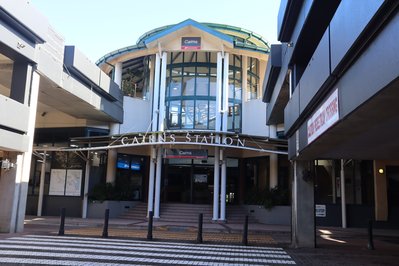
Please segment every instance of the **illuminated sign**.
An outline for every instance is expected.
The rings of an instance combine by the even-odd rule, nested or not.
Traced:
[[[181,42],[181,49],[184,50],[200,50],[201,48],[201,38],[199,37],[182,37]]]
[[[165,154],[164,158],[173,159],[207,159],[208,157],[207,150],[191,149],[165,149]]]

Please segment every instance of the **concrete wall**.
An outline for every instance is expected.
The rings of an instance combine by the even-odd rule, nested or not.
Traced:
[[[242,123],[242,134],[246,134],[260,136],[269,136],[269,128],[266,124],[266,105],[261,99],[251,100],[252,101],[243,102]]]
[[[120,128],[120,133],[135,132],[145,132],[150,129],[151,129],[150,125],[151,121],[151,100],[142,100],[142,99],[125,96],[123,106],[124,104],[124,122]]]
[[[265,224],[278,225],[290,225],[291,223],[291,206],[275,206],[271,209],[266,209],[262,206],[254,205],[243,205],[247,211],[248,211],[249,215],[254,217],[260,222]]]
[[[139,202],[137,201],[105,201],[101,202],[97,201],[93,201],[88,204],[88,218],[104,218],[105,210],[108,209],[110,210],[109,217],[112,218],[116,218],[128,210],[136,206]]]

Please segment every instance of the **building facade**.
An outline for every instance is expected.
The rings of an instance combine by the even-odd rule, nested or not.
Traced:
[[[189,19],[180,23],[155,29],[143,35],[136,44],[107,54],[97,62],[98,66],[118,83],[124,93],[124,124],[114,126],[113,137],[98,139],[77,139],[76,143],[95,143],[109,146],[108,155],[106,181],[110,183],[118,183],[118,179],[131,178],[135,184],[135,199],[147,201],[149,211],[153,211],[155,218],[160,218],[160,202],[176,202],[192,204],[209,204],[213,206],[213,220],[226,220],[226,204],[237,204],[244,203],[252,190],[263,190],[278,186],[278,157],[284,158],[286,142],[277,138],[277,128],[265,126],[264,105],[261,101],[263,76],[269,53],[269,44],[253,32],[232,26],[197,22]],[[288,171],[279,182],[288,185]],[[281,164],[280,169],[287,169],[286,165]]]
[[[83,217],[90,216],[89,200],[126,200],[135,203],[144,202],[156,218],[162,219],[160,212],[162,203],[173,202],[188,204],[205,204],[213,207],[212,221],[226,221],[229,217],[226,206],[248,203],[258,204],[265,193],[271,189],[288,190],[287,141],[278,137],[280,127],[266,125],[265,104],[261,100],[263,77],[269,54],[270,45],[254,32],[231,26],[197,22],[189,19],[178,24],[161,27],[144,34],[136,44],[107,54],[98,61],[96,66],[90,62],[74,47],[59,45],[61,53],[59,79],[50,80],[50,87],[64,89],[68,92],[60,95],[57,90],[51,90],[53,103],[47,98],[38,101],[42,108],[37,111],[33,144],[33,157],[27,187],[26,213],[32,215],[58,215],[61,207],[66,207],[68,216]],[[44,60],[36,65],[50,69]],[[47,81],[49,74],[44,72]]]
[[[271,46],[271,56],[267,68],[263,100],[268,103],[267,120],[269,125],[283,123],[289,146],[289,159],[293,161],[292,206],[292,242],[294,246],[315,246],[315,225],[364,226],[371,220],[379,227],[398,227],[398,188],[397,123],[399,111],[395,103],[398,98],[398,57],[395,46],[399,27],[398,3],[394,1],[365,1],[360,7],[356,1],[288,1],[281,1],[278,19],[278,38],[283,44]]]

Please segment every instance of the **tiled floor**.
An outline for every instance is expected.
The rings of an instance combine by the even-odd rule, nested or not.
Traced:
[[[16,265],[21,264],[32,265],[149,265],[240,265],[280,265],[295,264],[291,257],[280,247],[261,247],[230,245],[219,245],[167,242],[117,239],[107,239],[87,237],[31,235],[13,237],[0,240],[0,265]]]

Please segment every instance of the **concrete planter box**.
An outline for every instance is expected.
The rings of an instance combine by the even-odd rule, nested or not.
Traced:
[[[90,218],[103,218],[105,213],[105,210],[108,209],[110,210],[109,217],[112,218],[116,218],[126,211],[132,208],[138,204],[140,202],[136,201],[111,201],[105,200],[107,201],[93,201],[88,203],[88,213],[87,217]]]
[[[271,209],[266,209],[262,206],[256,205],[243,205],[247,210],[250,215],[254,217],[260,222],[264,224],[279,225],[290,225],[291,223],[291,206],[275,206]]]

